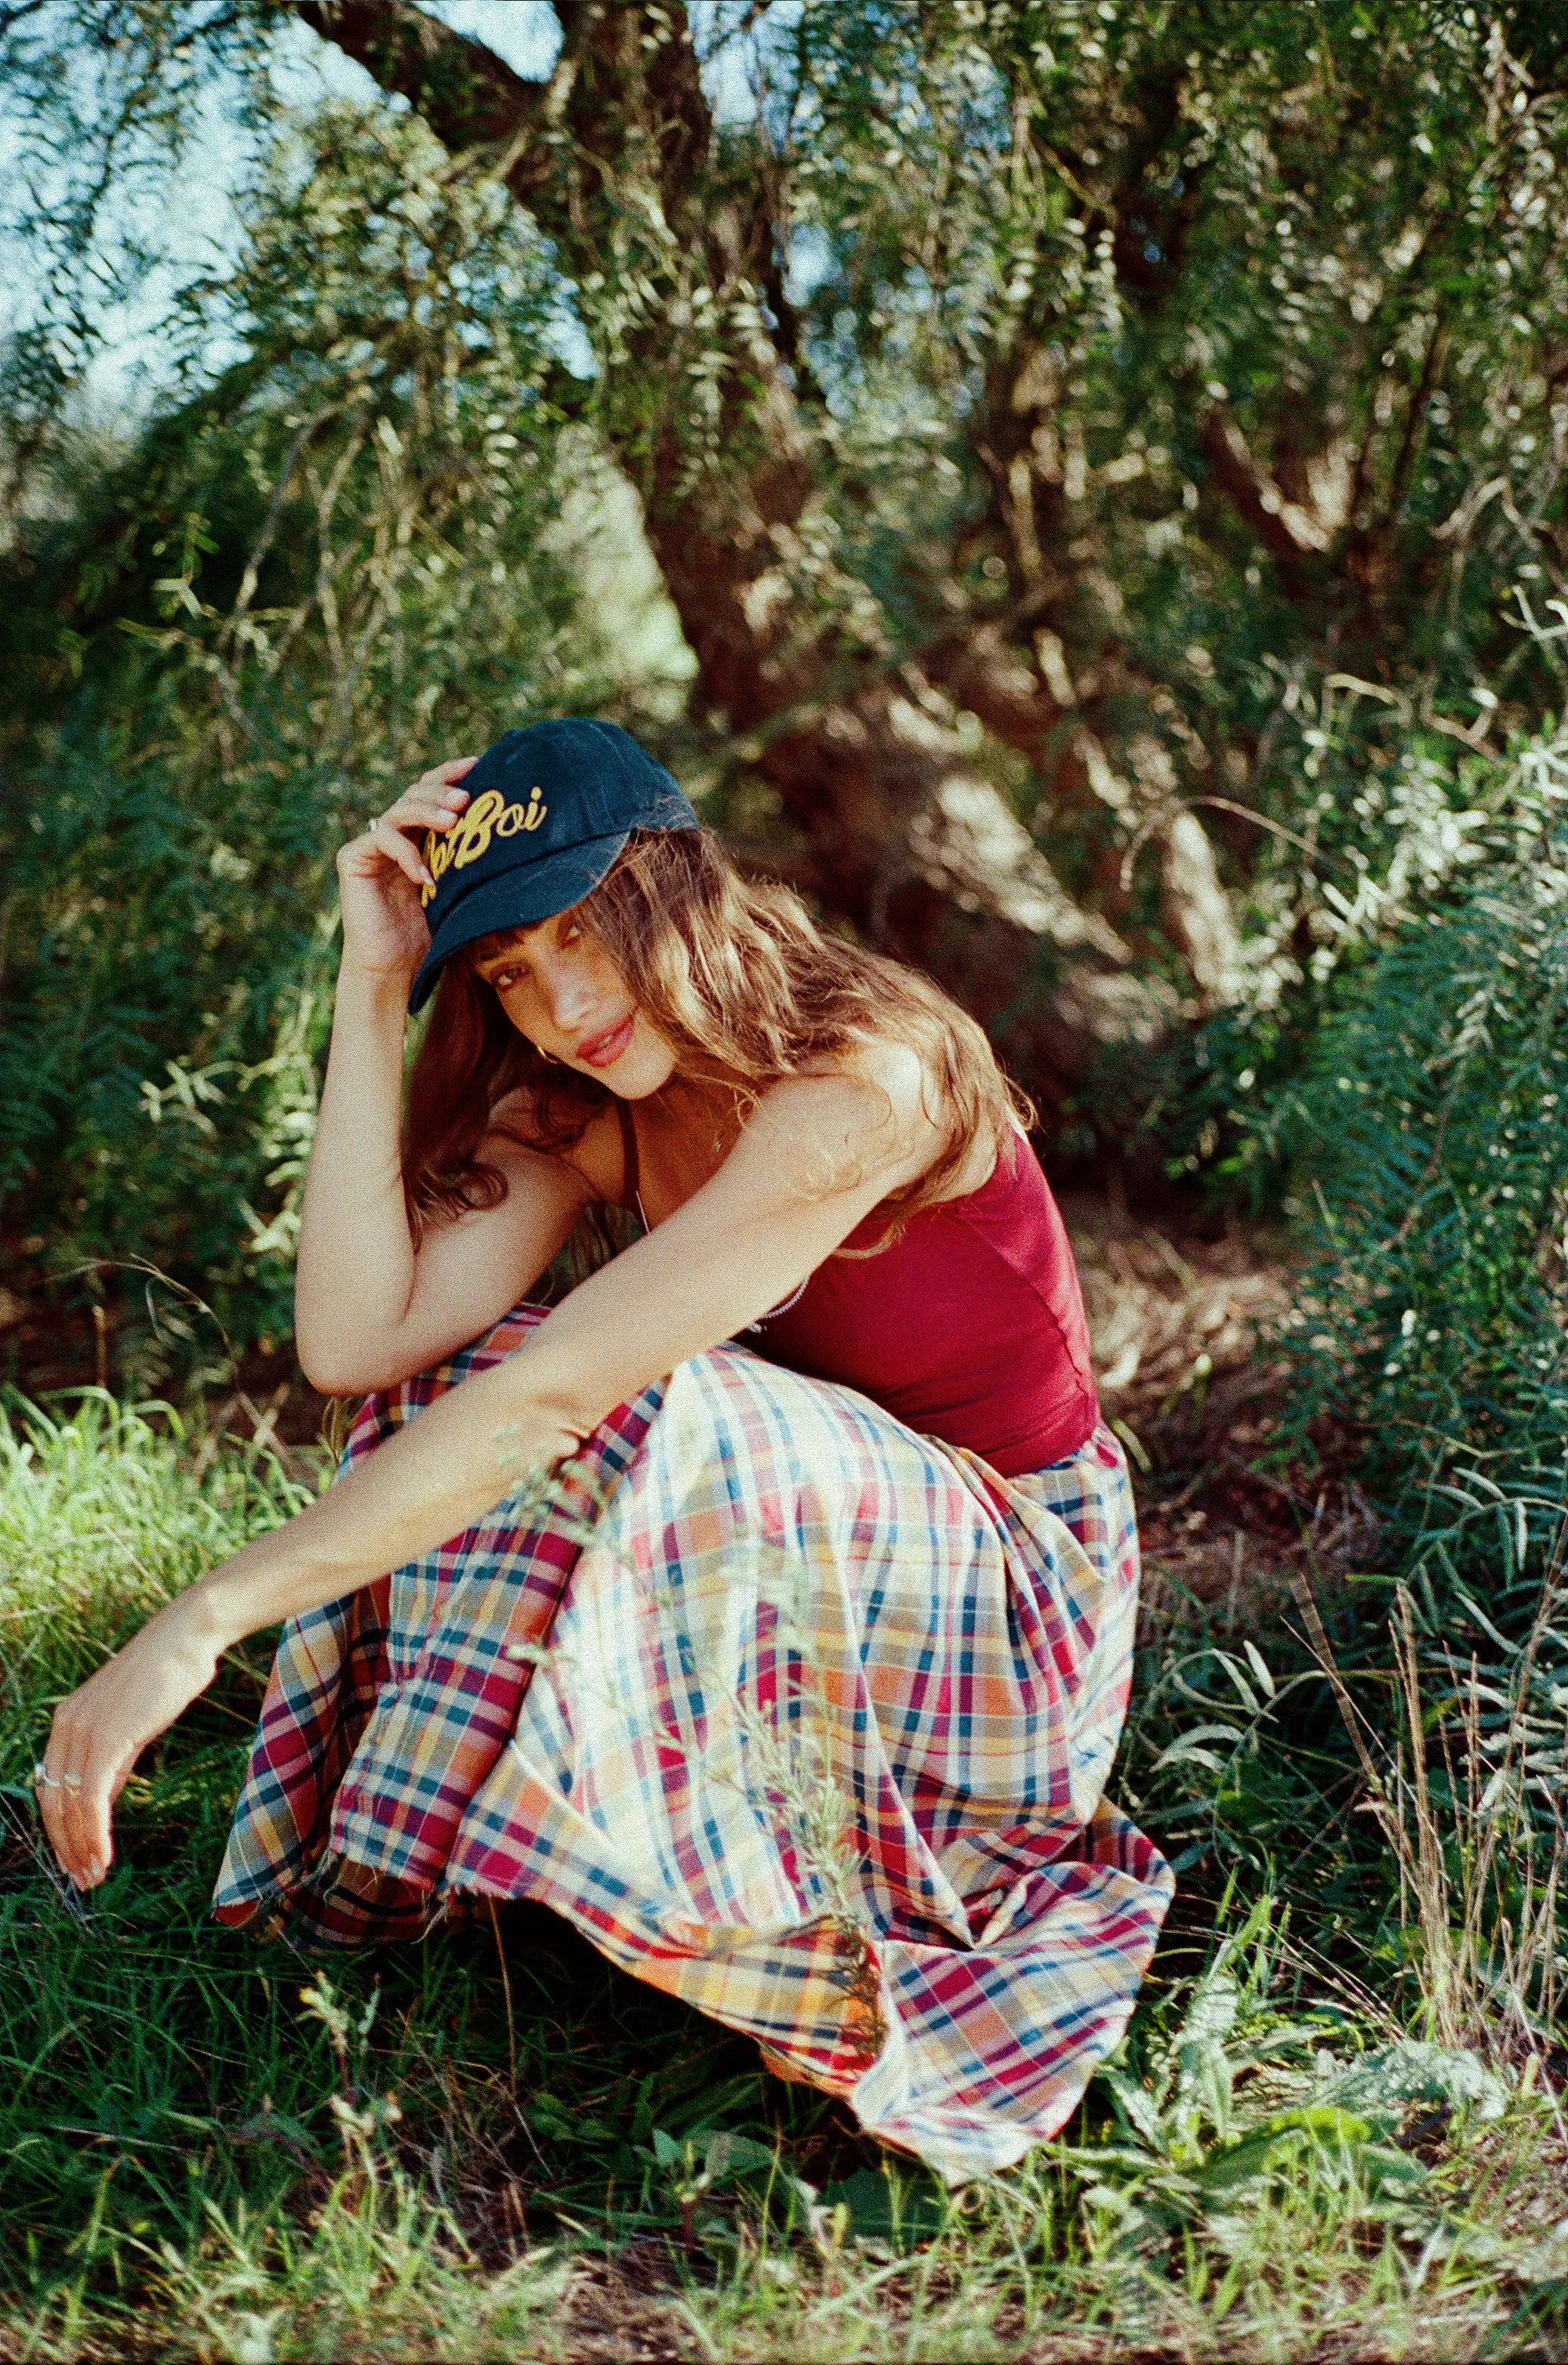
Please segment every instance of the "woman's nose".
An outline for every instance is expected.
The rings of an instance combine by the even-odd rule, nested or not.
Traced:
[[[578,965],[568,961],[549,970],[543,980],[547,1006],[554,1025],[564,1034],[575,1033],[592,1013],[595,1003],[592,981]]]

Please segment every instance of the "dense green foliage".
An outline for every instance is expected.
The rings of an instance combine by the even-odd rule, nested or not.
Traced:
[[[1568,1202],[1568,960],[1564,741],[1553,731],[1498,758],[1440,754],[1395,732],[1328,741],[1334,772],[1317,804],[1319,873],[1306,903],[1302,987],[1284,995],[1262,966],[1253,992],[1211,1020],[1158,1071],[1146,1126],[1166,1152],[1168,1171],[1246,1205],[1284,1199],[1305,1256],[1294,1315],[1280,1340],[1291,1370],[1279,1450],[1350,1465],[1395,1523],[1386,1549],[1448,1523],[1451,1481],[1475,1475],[1550,1532],[1561,1513],[1568,1397],[1563,1322]],[[1347,807],[1357,823],[1356,864],[1346,862]]]
[[[149,1261],[209,1301],[237,1346],[289,1332],[295,1202],[310,1136],[334,970],[331,852],[435,753],[484,742],[511,717],[595,695],[589,633],[563,646],[573,590],[542,537],[560,496],[540,383],[551,295],[535,252],[493,186],[451,167],[419,125],[337,109],[281,149],[255,208],[243,270],[221,300],[242,307],[251,349],[213,390],[150,429],[133,454],[99,464],[66,512],[38,521],[5,628],[12,783],[6,815],[8,1022],[0,1044],[0,1205],[56,1272],[95,1260]],[[131,1306],[129,1368],[210,1367],[220,1339],[161,1292],[155,1323],[136,1320],[144,1283],[118,1291],[111,1272],[99,1285]]]
[[[1408,1518],[1433,1480],[1476,1469],[1509,1497],[1534,1496],[1541,1517],[1553,1521],[1562,1498],[1568,1407],[1564,1225],[1568,1218],[1568,880],[1563,750],[1560,742],[1526,749],[1517,765],[1471,774],[1470,863],[1442,895],[1419,898],[1363,966],[1319,1037],[1287,1120],[1298,1132],[1299,1189],[1310,1192],[1316,1258],[1305,1283],[1296,1362],[1296,1418],[1327,1413],[1359,1426],[1363,1479],[1381,1493],[1400,1493]]]
[[[59,0],[6,31],[17,138],[54,175],[18,227],[36,254],[33,327],[12,349],[5,448],[23,474],[0,617],[7,1027],[0,1049],[0,1226],[22,1290],[87,1266],[118,1319],[117,1370],[209,1369],[216,1340],[109,1265],[143,1259],[213,1305],[236,1348],[286,1335],[293,1205],[329,1014],[331,848],[420,764],[523,716],[597,704],[649,723],[614,605],[558,532],[563,511],[642,498],[654,551],[696,652],[690,711],[653,723],[714,813],[751,836],[780,824],[771,750],[835,700],[908,693],[910,725],[1007,798],[1085,913],[1058,936],[1175,986],[1169,1014],[1224,1005],[1159,1104],[1159,1155],[1212,1169],[1246,1150],[1244,1093],[1303,1078],[1338,976],[1336,905],[1385,873],[1410,810],[1459,810],[1453,744],[1532,731],[1561,704],[1559,644],[1522,627],[1561,584],[1562,40],[1550,13],[1385,0],[1378,8],[999,6],[713,12],[702,24],[711,73],[750,56],[754,100],[720,113],[678,183],[600,44],[602,158],[535,124],[540,163],[509,186],[490,145],[439,146],[419,114],[373,99],[291,112],[266,79],[301,29],[270,8],[162,0],[84,13]],[[95,293],[109,265],[132,285],[159,177],[206,110],[243,134],[236,261],[171,297],[167,346],[181,361],[129,445],[65,427],[62,402],[115,318]],[[810,869],[798,833],[831,798],[808,764],[783,850],[832,908],[848,860]],[[712,275],[762,191],[772,241],[721,288]],[[958,900],[981,909],[1012,854],[993,829]],[[1197,814],[1213,829],[1229,906],[1193,889]],[[1120,1052],[1095,1123],[1117,1146],[1135,1104]],[[702,584],[761,536],[731,605],[705,619]],[[918,811],[875,858],[882,880],[908,872]],[[780,712],[746,717],[740,677],[779,682]],[[1047,991],[1040,963],[1006,973],[1014,1001]],[[885,885],[852,908],[874,934]],[[1240,1181],[1278,1189],[1268,1156]]]
[[[1560,466],[1554,320],[1562,304],[1561,33],[1543,12],[1490,18],[1464,6],[1100,6],[805,9],[777,102],[799,140],[798,219],[819,233],[823,273],[802,306],[808,352],[846,425],[846,467],[869,468],[882,499],[856,542],[879,594],[904,612],[903,645],[920,646],[919,602],[941,592],[946,557],[932,478],[971,524],[960,555],[1058,634],[1077,694],[1043,766],[1047,787],[1102,692],[1080,668],[1108,669],[1195,794],[1231,788],[1227,753],[1242,754],[1247,803],[1303,797],[1295,767],[1272,768],[1264,728],[1291,682],[1337,668],[1409,687],[1471,723],[1467,689],[1506,663],[1513,698],[1538,698],[1552,669],[1510,638],[1500,613],[1514,582],[1554,580]],[[1037,477],[1034,522],[987,499],[1020,454]],[[953,429],[980,400],[995,444],[969,445]]]

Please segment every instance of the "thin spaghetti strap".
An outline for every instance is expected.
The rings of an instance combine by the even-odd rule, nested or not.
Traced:
[[[623,1158],[622,1191],[620,1204],[625,1209],[641,1213],[639,1157],[634,1124],[629,1104],[617,1095],[613,1100],[621,1129]]]

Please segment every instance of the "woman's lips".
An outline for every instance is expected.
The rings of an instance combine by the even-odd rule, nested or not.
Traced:
[[[579,1044],[577,1056],[586,1064],[596,1069],[603,1069],[614,1064],[622,1055],[630,1044],[635,1023],[635,1013],[632,1013],[612,1027]]]

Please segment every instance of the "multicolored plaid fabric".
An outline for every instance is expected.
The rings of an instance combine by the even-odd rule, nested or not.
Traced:
[[[1160,1855],[1102,1795],[1127,1698],[1137,1575],[1136,1527],[1121,1448],[1103,1427],[1074,1458],[1018,1480],[904,1428],[868,1399],[722,1346],[612,1414],[549,1489],[504,1501],[480,1526],[368,1590],[290,1623],[282,1641],[215,1900],[225,1922],[282,1912],[297,1939],[336,1945],[417,1932],[454,1896],[526,1897],[552,1906],[622,1967],[759,2041],[770,2067],[845,2097],[863,2125],[955,2180],[1004,2166],[1058,2128],[1126,2024],[1173,1888]],[[539,1313],[523,1307],[440,1372],[370,1399],[349,1441],[353,1462],[446,1386],[516,1349]]]

